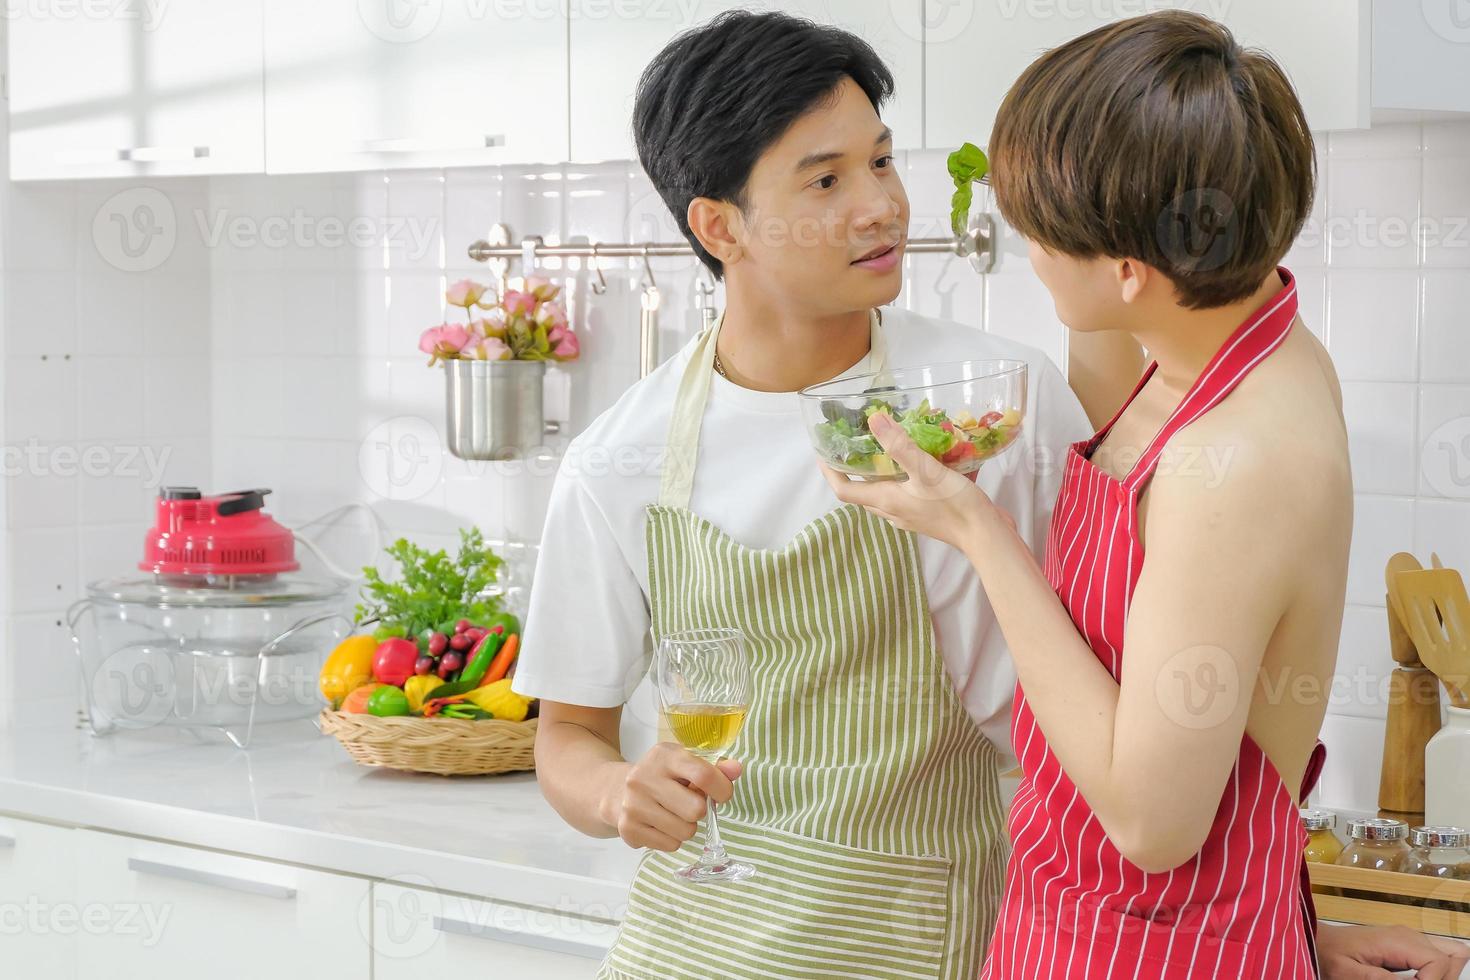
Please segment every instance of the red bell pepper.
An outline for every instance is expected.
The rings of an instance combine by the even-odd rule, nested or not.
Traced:
[[[373,664],[373,674],[376,680],[382,683],[402,687],[409,677],[414,676],[416,662],[419,656],[419,648],[415,641],[400,637],[385,640],[376,648]]]

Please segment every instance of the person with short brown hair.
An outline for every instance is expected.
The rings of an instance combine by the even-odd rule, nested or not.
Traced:
[[[1182,11],[1169,11],[1112,24],[1065,43],[1028,67],[1010,89],[998,112],[988,148],[996,203],[1010,224],[1034,245],[1073,258],[1134,258],[1156,268],[1174,286],[1180,307],[1194,311],[1215,308],[1249,299],[1272,273],[1309,216],[1314,197],[1316,168],[1313,137],[1289,79],[1267,52],[1241,48],[1226,27],[1203,16]]]
[[[1290,82],[1268,55],[1241,48],[1225,27],[1199,15],[1170,11],[1110,24],[1050,51],[1023,73],[1000,107],[991,143],[992,183],[1001,213],[1028,239],[1033,268],[1052,294],[1059,317],[1080,337],[1122,331],[1156,360],[1110,422],[1069,451],[1043,563],[1025,548],[1008,516],[979,488],[926,454],[881,414],[869,424],[910,478],[903,483],[857,483],[826,471],[838,498],[961,549],[979,573],[1016,662],[1019,680],[1011,734],[1024,773],[1008,820],[1014,851],[982,980],[1053,978],[1303,980],[1321,973],[1298,807],[1319,775],[1324,755],[1318,736],[1334,671],[1344,603],[1353,488],[1338,381],[1326,351],[1298,318],[1295,281],[1279,263],[1312,207],[1314,145]],[[1426,969],[1425,976],[1456,976],[1465,959],[1427,940],[1349,931],[1331,963],[1354,977],[1387,976],[1365,964]],[[1371,950],[1375,936],[1405,943],[1391,953]]]

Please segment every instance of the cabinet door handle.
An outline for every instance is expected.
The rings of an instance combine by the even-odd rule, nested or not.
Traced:
[[[123,162],[173,162],[209,158],[210,146],[134,146],[132,147],[87,149],[56,152],[54,156],[57,164],[72,165]]]
[[[0,834],[0,849],[14,848],[16,845],[16,839],[12,836]]]
[[[452,918],[433,916],[433,927],[438,932],[495,941],[601,961],[605,956],[609,947],[590,941],[585,941],[525,932]]]
[[[351,152],[363,154],[381,153],[386,154],[478,150],[496,148],[503,148],[507,143],[504,135],[487,135],[471,139],[456,141],[430,141],[413,138],[387,138],[367,140],[353,146]]]
[[[296,895],[296,888],[232,876],[138,858],[129,857],[128,868],[137,873],[146,874],[284,900],[293,900]]]

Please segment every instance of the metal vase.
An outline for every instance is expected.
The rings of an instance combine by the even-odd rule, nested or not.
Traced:
[[[446,435],[450,451],[461,458],[471,460],[499,460],[521,458],[534,454],[546,444],[545,435],[558,430],[556,424],[544,421],[543,383],[547,362],[522,360],[489,361],[466,359],[444,361],[446,384]]]

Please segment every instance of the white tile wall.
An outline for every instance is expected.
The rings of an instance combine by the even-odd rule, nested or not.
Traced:
[[[1354,461],[1357,513],[1337,689],[1323,733],[1330,759],[1318,797],[1326,805],[1365,810],[1375,809],[1386,704],[1381,685],[1390,668],[1382,570],[1387,557],[1398,551],[1414,551],[1425,563],[1435,550],[1453,567],[1470,568],[1470,328],[1470,123],[1387,126],[1365,134],[1332,134],[1323,179],[1328,203],[1326,325],[1324,333],[1342,378]]]
[[[94,217],[125,184],[13,185],[4,190],[4,328],[0,338],[5,394],[0,413],[6,443],[35,439],[48,447],[135,444],[167,455],[167,479],[218,488],[271,485],[275,514],[296,523],[353,499],[372,502],[395,532],[447,545],[460,525],[476,523],[494,538],[533,541],[539,533],[554,464],[485,464],[460,461],[442,449],[442,381],[415,349],[419,331],[447,316],[442,291],[453,279],[489,276],[463,253],[497,221],[548,241],[677,240],[675,224],[636,165],[612,163],[310,177],[249,177],[158,183],[173,208],[178,240],[166,262],[144,274],[116,269],[93,238]],[[1333,756],[1320,798],[1355,809],[1374,805],[1384,707],[1376,691],[1389,662],[1384,640],[1382,566],[1392,552],[1437,550],[1451,565],[1470,566],[1470,123],[1391,127],[1321,139],[1321,192],[1308,228],[1286,259],[1299,279],[1303,316],[1331,350],[1342,375],[1359,493],[1338,691],[1324,732]],[[21,683],[64,694],[72,680],[55,663],[58,613],[86,578],[126,568],[148,515],[146,479],[116,472],[74,479],[38,473],[7,479],[0,488],[7,534],[7,654]],[[1003,227],[996,272],[979,278],[962,261],[941,255],[910,255],[901,305],[1029,341],[1063,363],[1067,341],[1047,295],[1027,270],[1023,244]],[[584,341],[584,360],[565,369],[569,430],[576,432],[637,379],[637,261],[603,260],[607,293],[594,297],[587,263],[574,260],[547,269],[565,288]],[[945,233],[950,186],[941,152],[904,154],[915,236]],[[693,258],[665,258],[652,263],[663,298],[662,342],[667,354],[695,329]],[[18,649],[48,651],[47,657],[14,656]],[[342,560],[358,560],[347,535]]]
[[[106,217],[133,187],[125,183],[16,185],[4,183],[0,196],[5,261],[3,279],[4,406],[0,428],[9,451],[4,488],[4,653],[0,655],[0,677],[18,698],[69,696],[76,691],[74,658],[60,620],[86,580],[125,572],[136,559],[159,482],[210,482],[210,295],[206,255],[196,241],[182,234],[149,272],[126,271],[114,265],[116,228]],[[204,181],[175,181],[167,189],[177,220],[204,206],[209,190]]]

